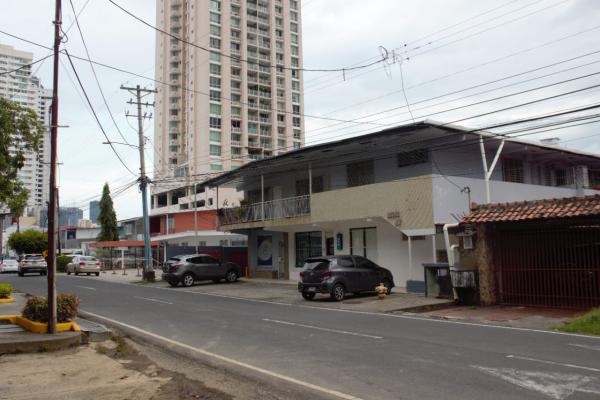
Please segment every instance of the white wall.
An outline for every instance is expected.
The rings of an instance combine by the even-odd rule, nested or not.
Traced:
[[[460,192],[460,188],[467,186],[471,189],[471,201],[480,204],[486,203],[485,180],[464,177],[450,176],[446,179],[438,175],[433,178],[433,194],[434,220],[437,225],[456,221],[451,214],[461,216],[469,211],[467,194]],[[577,195],[575,189],[558,187],[524,184],[491,180],[490,183],[491,203],[546,199],[551,198],[573,197]],[[590,190],[585,190],[585,194],[598,194],[598,191]]]

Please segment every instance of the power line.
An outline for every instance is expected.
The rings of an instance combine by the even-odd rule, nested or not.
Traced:
[[[217,53],[224,57],[237,61],[255,65],[260,65],[274,69],[279,69],[308,72],[344,72],[357,70],[367,68],[373,65],[379,64],[387,60],[387,55],[374,62],[358,66],[338,68],[309,68],[291,67],[281,64],[274,65],[269,62],[264,62],[264,64],[258,61],[254,61],[246,59],[233,55],[224,53],[216,49],[210,49],[188,41],[155,26],[146,21],[140,17],[129,11],[117,3],[113,0],[107,0],[128,15],[154,30],[162,34],[170,37],[188,46],[191,46],[209,53]]]
[[[124,162],[112,144],[101,123],[97,115],[87,94],[76,69],[73,63],[70,55],[65,48],[65,54],[66,54],[73,71],[76,77],[80,87],[91,110],[98,125],[105,138],[109,143],[112,150],[120,162],[128,172],[129,171],[132,175],[137,176],[134,172],[129,169],[129,168]]]
[[[44,61],[49,58],[53,56],[53,54],[50,54],[38,60],[25,64],[19,67],[12,70],[1,72],[0,71],[0,76],[5,75],[11,74],[13,73],[32,66],[36,64]]]
[[[104,103],[106,107],[112,121],[117,131],[122,139],[129,145],[129,143],[123,134],[119,127],[109,106],[95,69],[94,65],[90,61],[90,67],[92,71],[98,88]],[[91,57],[84,37],[74,5],[72,0],[69,0],[70,5],[74,15],[74,20],[76,24],[78,30],[88,59],[91,59]]]

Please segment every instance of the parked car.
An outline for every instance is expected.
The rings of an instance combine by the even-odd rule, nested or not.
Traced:
[[[237,264],[229,262],[222,262],[211,256],[206,254],[197,254],[195,255],[184,255],[172,257],[164,264],[163,269],[162,279],[174,287],[180,283],[184,286],[188,287],[193,285],[197,281],[208,280],[212,280],[217,283],[224,279],[230,283],[237,281],[240,275],[240,268]]]
[[[99,276],[101,269],[100,261],[96,257],[90,256],[84,256],[78,255],[73,257],[71,261],[67,264],[66,271],[69,276],[72,272],[73,274],[78,275],[81,273],[86,273],[88,276],[93,273],[97,276]]]
[[[313,300],[317,293],[328,294],[334,301],[342,301],[348,292],[357,294],[363,292],[372,292],[381,283],[386,287],[388,295],[394,286],[393,276],[390,271],[361,256],[341,255],[310,258],[306,260],[303,269],[300,273],[301,280],[298,284],[298,290],[306,300]]]
[[[44,257],[40,254],[25,254],[21,260],[18,267],[18,275],[22,277],[23,276],[28,273],[38,273],[41,275],[47,275],[47,263]]]
[[[17,260],[15,259],[10,259],[8,258],[3,260],[0,264],[0,273],[14,272],[18,272],[18,268],[19,264]]]

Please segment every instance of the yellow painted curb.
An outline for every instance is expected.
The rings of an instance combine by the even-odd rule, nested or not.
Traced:
[[[10,298],[10,297],[8,298],[0,298],[0,304],[12,303],[16,301],[14,298]]]
[[[12,315],[6,316],[0,316],[0,320],[4,320],[8,321],[12,324],[21,326],[24,329],[30,332],[35,333],[47,333],[48,327],[46,323],[35,322],[21,316],[16,316]],[[57,323],[56,328],[56,332],[62,332],[71,331],[80,332],[79,326],[74,322],[68,322],[66,323]]]

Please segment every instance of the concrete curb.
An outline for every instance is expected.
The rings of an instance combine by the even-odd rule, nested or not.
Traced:
[[[21,316],[9,315],[0,315],[0,320],[9,321],[12,325],[17,325],[32,333],[46,334],[48,330],[48,323],[41,323],[33,321]],[[68,322],[64,323],[56,323],[56,331],[61,332],[72,331],[79,332],[80,330],[79,326],[74,322]]]
[[[8,298],[0,298],[0,304],[4,304],[13,303],[16,301],[14,298],[10,297]]]
[[[7,354],[28,353],[32,353],[63,350],[72,347],[81,345],[81,332],[64,332],[59,334],[49,335],[42,335],[23,333],[5,334],[0,337],[0,355]]]

